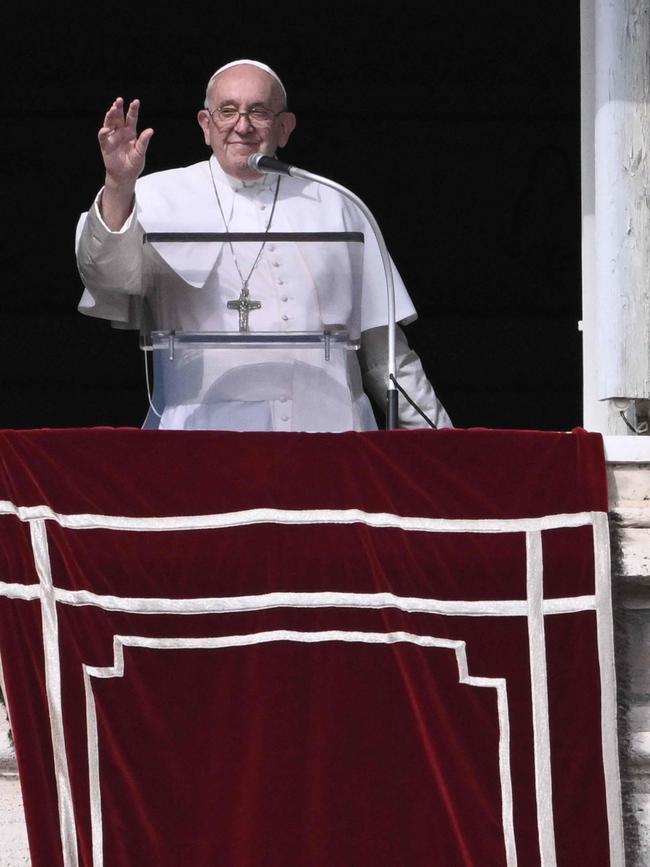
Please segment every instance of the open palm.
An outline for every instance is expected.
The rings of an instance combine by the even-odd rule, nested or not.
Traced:
[[[140,104],[138,100],[133,100],[125,113],[123,99],[119,96],[106,113],[103,124],[98,134],[98,138],[107,174],[117,183],[126,182],[134,182],[144,169],[146,152],[153,130],[148,128],[138,135],[137,123]]]

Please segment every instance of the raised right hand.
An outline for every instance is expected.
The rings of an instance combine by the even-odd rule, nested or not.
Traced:
[[[144,168],[146,151],[154,129],[148,128],[138,135],[137,130],[137,122],[140,104],[138,99],[133,100],[125,113],[123,99],[119,96],[106,113],[103,124],[98,133],[98,139],[106,171],[107,181],[117,186],[133,184]]]

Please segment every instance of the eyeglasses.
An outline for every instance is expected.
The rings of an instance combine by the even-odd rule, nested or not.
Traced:
[[[256,127],[267,127],[271,125],[276,117],[281,114],[286,112],[286,110],[282,110],[278,112],[274,112],[270,109],[263,106],[257,106],[245,111],[239,111],[235,106],[227,105],[216,108],[209,114],[216,126],[224,128],[234,126],[239,122],[240,117],[246,117],[250,124]]]

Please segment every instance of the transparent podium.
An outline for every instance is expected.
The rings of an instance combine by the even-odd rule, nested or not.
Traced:
[[[363,393],[356,357],[359,341],[352,340],[346,329],[328,328],[320,332],[280,333],[257,333],[156,331],[141,339],[141,348],[152,355],[153,388],[150,392],[150,407],[143,428],[198,430],[232,430],[332,432],[374,429],[376,425],[369,402]]]
[[[361,279],[363,256],[363,234],[348,232],[267,233],[148,233],[144,240],[183,277],[186,284],[160,283],[149,293],[140,344],[153,371],[153,388],[149,388],[150,409],[143,426],[147,428],[174,429],[333,432],[377,428],[371,405],[363,390],[356,350],[360,344]],[[295,330],[270,330],[282,319],[277,312],[289,293],[277,275],[290,282],[295,299]],[[254,276],[243,288],[241,273]]]

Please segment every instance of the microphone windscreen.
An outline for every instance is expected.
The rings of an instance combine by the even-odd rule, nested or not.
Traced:
[[[290,175],[292,167],[288,164],[268,155],[261,153],[256,153],[249,156],[247,160],[249,167],[254,170],[261,173],[268,173]]]

